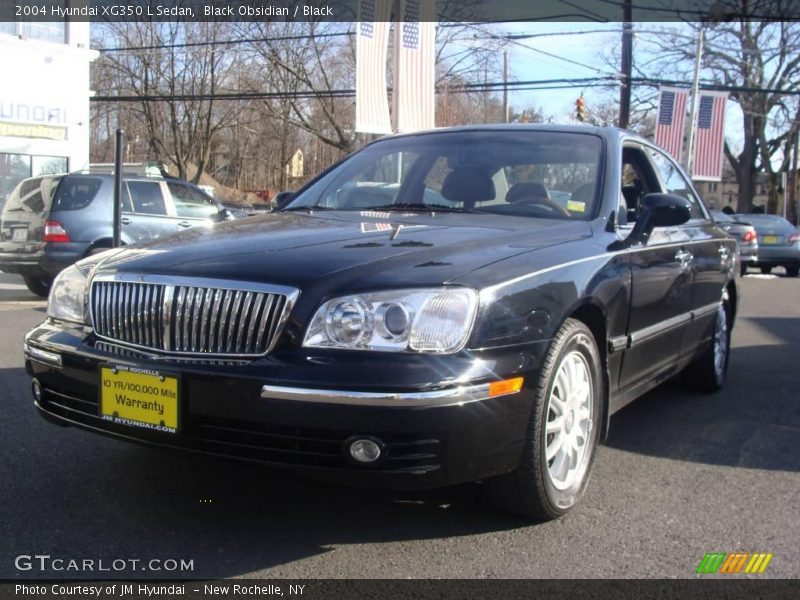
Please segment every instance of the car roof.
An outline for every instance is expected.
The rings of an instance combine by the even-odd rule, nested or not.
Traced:
[[[492,124],[466,125],[431,129],[423,131],[390,135],[381,138],[375,142],[387,139],[433,135],[444,133],[451,133],[485,131],[535,131],[565,133],[577,133],[592,134],[611,139],[618,140],[624,138],[634,138],[651,143],[633,132],[612,126],[603,126],[564,124],[520,123],[511,123],[509,124]]]

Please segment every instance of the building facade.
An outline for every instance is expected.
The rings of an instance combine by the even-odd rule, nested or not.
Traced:
[[[70,22],[45,23],[19,22],[0,22],[0,133],[0,205],[22,179],[36,175],[77,170],[88,167],[90,134],[89,111],[90,83],[89,68],[97,53],[90,49],[89,23]]]

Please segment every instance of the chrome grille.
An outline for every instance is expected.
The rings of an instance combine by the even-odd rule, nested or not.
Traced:
[[[98,337],[140,348],[178,355],[254,356],[263,355],[272,350],[298,292],[292,288],[222,281],[148,276],[117,276],[97,276],[92,283],[91,302],[93,326]]]

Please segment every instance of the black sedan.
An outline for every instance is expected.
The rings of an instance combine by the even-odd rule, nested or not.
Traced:
[[[123,439],[259,461],[338,481],[399,488],[432,487],[482,479],[489,498],[501,508],[544,520],[565,514],[584,493],[597,445],[607,435],[611,413],[684,369],[689,384],[713,392],[724,383],[737,300],[735,241],[716,226],[683,172],[668,155],[645,140],[611,127],[496,126],[461,128],[385,138],[348,157],[303,188],[282,212],[186,232],[153,244],[108,251],[64,271],[53,285],[46,321],[26,335],[24,351],[37,408],[47,419]]]

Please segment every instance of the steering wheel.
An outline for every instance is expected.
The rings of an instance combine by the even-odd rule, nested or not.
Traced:
[[[522,204],[541,207],[550,212],[569,218],[571,218],[571,215],[568,210],[552,199],[542,196],[526,196],[528,197],[523,197],[511,203],[513,205],[518,205]]]

